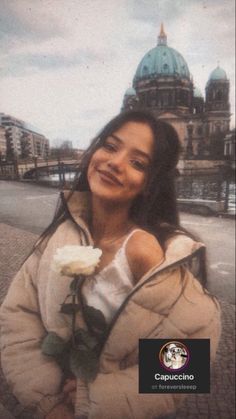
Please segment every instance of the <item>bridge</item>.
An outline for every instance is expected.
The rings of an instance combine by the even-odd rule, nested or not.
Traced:
[[[75,172],[78,168],[79,164],[81,160],[81,154],[77,159],[73,158],[44,159],[35,157],[30,159],[24,160],[14,160],[5,162],[1,160],[0,169],[0,179],[21,179],[38,180],[42,177],[49,177],[50,175],[59,174],[60,180],[64,180],[66,172],[67,173]]]
[[[51,159],[45,159],[45,160],[37,158],[32,159],[23,161],[23,160],[17,162],[18,171],[21,178],[25,178],[30,177],[37,172],[41,176],[48,175],[56,173],[59,173],[62,168],[66,171],[70,172],[78,168],[79,163],[82,158],[74,159],[69,158]]]
[[[73,172],[78,169],[80,159],[63,159],[57,160],[48,160],[44,161],[36,160],[32,162],[24,162],[18,163],[18,172],[20,177],[24,179],[29,179],[38,177],[42,177],[49,176],[53,174],[62,174],[66,173]]]

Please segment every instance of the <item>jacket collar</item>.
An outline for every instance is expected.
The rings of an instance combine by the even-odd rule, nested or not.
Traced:
[[[143,276],[138,283],[139,284],[160,271],[176,264],[180,263],[184,260],[193,257],[197,250],[206,246],[202,243],[194,240],[185,234],[177,231],[175,236],[174,236],[166,242],[166,246],[165,257],[160,264],[154,267]],[[73,220],[84,230],[85,230],[90,240],[90,244],[93,244],[93,240],[88,226],[91,215],[91,192],[85,192],[75,191],[73,192],[68,190],[63,192],[64,199],[66,200],[67,207]]]

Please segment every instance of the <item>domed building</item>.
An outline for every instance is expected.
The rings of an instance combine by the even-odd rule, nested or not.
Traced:
[[[205,100],[200,90],[195,86],[186,61],[178,51],[168,46],[167,38],[162,24],[157,45],[145,54],[141,60],[134,75],[132,88],[128,89],[124,96],[122,110],[143,108],[148,109],[159,119],[163,119],[174,127],[177,132],[183,147],[183,159],[210,159],[223,157],[224,143],[223,139],[229,130],[230,118],[229,89],[229,81],[224,70],[218,66],[210,75],[206,88],[206,97]]]

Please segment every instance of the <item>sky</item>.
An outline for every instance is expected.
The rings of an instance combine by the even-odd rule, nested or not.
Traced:
[[[120,112],[124,94],[127,88],[132,86],[132,81],[138,65],[146,52],[156,46],[161,24],[163,22],[167,38],[168,45],[182,54],[187,63],[195,85],[205,95],[205,86],[211,72],[219,65],[225,70],[230,81],[231,90],[230,97],[232,117],[230,126],[234,127],[235,99],[234,95],[235,89],[234,69],[235,65],[235,12],[234,0],[0,0],[0,111],[25,121],[34,126],[50,140],[51,146],[59,145],[61,141],[68,140],[72,141],[74,147],[85,149],[90,141],[111,118]]]

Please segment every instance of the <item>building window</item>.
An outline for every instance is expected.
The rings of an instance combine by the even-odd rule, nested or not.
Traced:
[[[148,67],[145,65],[143,68],[142,74],[143,76],[147,76],[148,74]]]
[[[225,155],[228,156],[230,155],[230,144],[228,143],[226,143],[225,151]]]
[[[168,106],[168,93],[164,92],[166,93],[163,93],[163,103],[164,107]]]
[[[163,71],[166,75],[169,71],[169,67],[168,64],[164,64],[163,67]]]
[[[216,100],[217,100],[221,101],[223,97],[222,92],[221,90],[220,90],[216,92]]]
[[[186,67],[185,65],[182,65],[182,71],[184,76],[187,76],[187,72]]]

